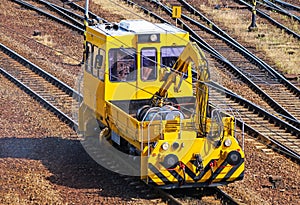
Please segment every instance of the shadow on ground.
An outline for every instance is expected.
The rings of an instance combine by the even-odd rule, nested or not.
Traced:
[[[134,195],[134,191],[129,191],[130,188],[125,184],[125,180],[117,174],[104,168],[95,162],[86,152],[79,140],[69,140],[56,137],[36,138],[22,138],[8,137],[6,138],[0,138],[0,158],[19,158],[35,160],[40,160],[45,167],[52,173],[53,176],[46,178],[51,182],[56,184],[79,189],[101,189],[101,196],[118,196],[122,198],[138,197]]]

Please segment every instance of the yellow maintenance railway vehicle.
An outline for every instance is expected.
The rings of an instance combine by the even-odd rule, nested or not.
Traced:
[[[82,89],[83,99],[79,109],[79,131],[87,138],[96,135],[100,142],[105,142],[115,149],[115,153],[121,153],[126,157],[121,159],[133,164],[128,167],[135,168],[135,174],[147,183],[164,188],[219,186],[243,179],[244,173],[244,153],[235,136],[235,122],[234,117],[209,105],[209,68],[203,52],[196,43],[190,42],[189,33],[183,30],[168,24],[153,23],[143,20],[122,20],[118,23],[98,23],[87,26],[85,37],[85,62]],[[104,148],[99,146],[99,152]]]

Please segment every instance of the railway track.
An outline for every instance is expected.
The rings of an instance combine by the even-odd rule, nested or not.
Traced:
[[[252,50],[250,51],[255,52],[257,51],[253,49],[253,45],[247,45],[248,49],[245,48],[216,25],[213,21],[208,19],[206,16],[208,16],[212,19],[217,22],[219,22],[218,24],[223,27],[223,22],[218,20],[213,14],[212,16],[212,12],[201,8],[201,4],[192,0],[184,1],[186,0],[180,0],[187,8],[187,9],[200,17],[213,30],[232,42],[245,50]],[[299,81],[290,81],[297,87],[298,87],[297,89],[293,88],[292,87],[287,81],[286,83],[286,79],[282,79],[282,76],[278,73],[270,66],[268,65],[260,59],[255,57],[254,59],[252,58],[253,62],[257,62],[263,68],[268,71],[269,71],[278,78],[280,79],[281,83],[285,84],[292,92],[299,92],[299,86],[298,85]],[[237,14],[237,18],[245,16],[250,12],[248,11],[247,11],[246,7],[242,5],[236,4],[232,1],[227,5],[225,12],[231,12],[235,14]],[[293,48],[291,48],[291,53],[289,54],[293,55],[294,53]],[[280,29],[282,25],[278,23],[274,23],[279,25],[278,26]],[[239,36],[235,36],[236,40],[241,38]],[[197,7],[201,9],[201,14],[197,9]],[[266,36],[267,35],[269,34],[265,31],[263,30],[259,32],[266,32]],[[268,22],[261,22],[264,24],[268,24]],[[260,55],[259,51],[257,54],[261,56],[261,57],[265,57]],[[297,78],[297,74],[292,77]],[[224,30],[229,30],[227,29],[229,28],[226,29],[226,25]],[[276,42],[275,44],[275,48],[277,46]],[[258,37],[260,37],[260,34],[258,34]],[[297,48],[297,46],[294,47]]]
[[[279,0],[275,0],[272,2],[274,2],[278,5],[282,6],[284,8],[288,8],[286,9],[293,10],[299,12],[300,10],[300,2],[297,0],[284,0],[286,1]]]
[[[39,1],[44,3],[42,7],[39,3],[38,5],[41,7],[38,7],[36,3],[35,5],[29,3],[25,1],[17,0],[10,0],[12,1],[19,4],[24,7],[35,11],[45,16],[74,30],[75,30],[81,34],[83,34],[84,30],[83,29],[83,25],[71,16],[68,15],[59,10],[49,3],[49,4],[45,1]],[[54,13],[50,11],[47,11],[49,12],[44,11],[45,7],[45,4],[53,10],[55,10]],[[60,18],[57,16],[57,12],[67,18],[69,21],[64,20]],[[71,23],[69,22],[70,20],[71,22]]]
[[[299,120],[300,118],[300,114],[297,110],[295,111],[294,106],[286,103],[286,99],[287,99],[294,104],[298,105],[300,93],[299,89],[286,80],[273,69],[261,60],[256,57],[244,48],[236,43],[232,42],[218,34],[206,26],[207,21],[203,22],[201,17],[191,14],[189,10],[183,8],[183,14],[187,14],[181,18],[184,20],[176,20],[171,18],[172,14],[171,8],[166,5],[152,1],[134,1],[140,5],[143,10],[151,15],[155,15],[154,12],[157,8],[164,10],[164,12],[160,12],[162,17],[157,17],[167,22],[175,24],[180,24],[187,30],[200,42],[203,44],[201,46],[218,60],[222,62],[233,73],[246,83],[252,90],[261,95],[263,99],[279,113],[287,117],[288,121],[298,127],[300,126]],[[281,92],[281,96],[278,96],[272,88],[275,88]],[[132,5],[133,1],[124,0]],[[193,18],[187,16],[193,16]],[[203,24],[200,23],[202,20]]]
[[[48,96],[44,97],[45,98]],[[57,101],[59,101],[58,99]],[[23,71],[22,70],[22,72],[23,72]],[[27,81],[27,83],[28,83],[28,82]],[[30,82],[29,83],[30,85]],[[56,91],[55,90],[55,92],[56,92]],[[58,103],[59,105],[59,102]]]
[[[12,52],[9,52],[10,53],[8,57],[3,56],[1,63],[3,65],[15,65],[12,74],[5,74],[1,68],[2,75],[3,74],[24,89],[31,87],[29,93],[40,102],[49,109],[58,115],[61,119],[74,128],[76,126],[76,122],[70,119],[69,115],[64,115],[59,110],[67,109],[67,113],[70,108],[65,108],[66,103],[58,99],[58,95],[64,96],[62,98],[70,100],[70,92],[75,92],[68,88],[64,88],[61,90],[65,90],[62,95],[62,91],[55,86],[56,88],[52,90],[53,84],[63,87],[67,87],[60,82],[47,75],[39,69],[37,71],[33,71],[27,67],[32,67],[32,65],[24,59]],[[125,166],[119,166],[109,158],[103,156],[103,151],[100,155],[96,152],[95,156],[100,160],[105,161],[105,163],[108,163],[109,168],[115,167],[117,169]],[[174,198],[172,193],[167,201],[171,204],[180,204],[180,199]],[[213,195],[217,193],[222,196],[220,200],[231,200],[229,196],[224,196],[220,190],[216,189]],[[21,65],[17,63],[12,62],[11,57],[15,59],[17,58],[19,62],[28,66]],[[15,77],[11,76],[14,75],[19,76],[20,80],[12,80]],[[38,83],[32,83],[33,77]],[[231,204],[238,204],[233,201],[227,203]],[[63,108],[58,109],[58,107],[63,104]],[[48,90],[53,94],[48,94],[48,92],[44,92]],[[2,46],[2,51],[6,48]],[[36,75],[35,72],[40,73],[39,75]],[[25,76],[25,73],[29,73],[29,75]],[[167,192],[164,197],[168,196]],[[75,95],[77,98],[81,96]],[[73,104],[74,103],[68,103],[68,105]],[[91,154],[91,150],[87,151]],[[112,156],[108,154],[104,156]],[[74,100],[72,96],[71,101]],[[46,99],[42,101],[40,99]],[[92,145],[96,145],[93,142]],[[185,201],[184,197],[182,200]],[[85,147],[87,149],[91,149],[89,148]],[[194,197],[196,197],[194,192]],[[199,199],[199,194],[197,196]],[[8,53],[6,50],[5,53]],[[51,85],[49,86],[45,84]],[[55,104],[56,106],[52,105]],[[51,80],[48,79],[51,78]],[[23,82],[20,81],[23,80]],[[220,99],[220,97],[217,98]]]
[[[210,89],[210,103],[219,107],[223,106],[224,110],[233,110],[240,115],[236,116],[237,121],[240,128],[246,131],[249,135],[254,137],[264,145],[258,148],[262,151],[268,154],[274,151],[279,152],[290,158],[295,161],[300,162],[300,130],[290,125],[279,118],[263,110],[256,105],[221,86],[216,84],[217,83],[212,82]]]
[[[295,28],[296,27],[290,26],[289,27],[286,25],[294,25],[300,22],[300,18],[296,15],[300,14],[296,11],[295,10],[296,14],[295,15],[275,4],[270,1],[266,0],[262,1],[257,1],[258,3],[256,7],[256,11],[258,15],[264,18],[276,26],[282,29],[286,32],[291,35],[295,38],[300,39],[300,36],[299,29]],[[253,6],[252,4],[242,0],[235,0],[239,3],[245,6],[251,11]],[[284,18],[284,16],[286,17],[287,16],[289,18]]]
[[[211,96],[218,101],[229,105],[233,110],[243,111],[242,117],[242,121],[245,121],[249,127],[249,133],[251,129],[251,133],[259,137],[264,144],[268,143],[267,147],[270,149],[264,149],[263,151],[270,152],[271,149],[276,149],[288,156],[298,160],[299,156],[299,142],[297,141],[298,129],[293,127],[291,128],[286,128],[290,125],[281,125],[285,122],[280,121],[280,119],[276,119],[276,124],[281,124],[279,127],[274,125],[274,120],[270,120],[273,122],[269,122],[270,118],[268,116],[266,120],[260,117],[255,113],[261,113],[257,107],[254,111],[244,107],[241,105],[240,101],[235,99],[234,95],[231,95],[231,102],[228,101],[228,99],[223,99],[219,96],[217,96],[215,91],[215,95]],[[285,130],[281,129],[285,126]],[[264,127],[260,125],[264,124]],[[275,138],[272,136],[276,136]],[[260,128],[258,126],[262,127]]]
[[[0,44],[0,54],[1,58],[0,63],[1,69],[1,73],[17,85],[23,89],[39,102],[45,106],[45,108],[51,110],[55,114],[63,121],[75,130],[77,129],[77,122],[73,119],[74,115],[73,110],[74,106],[81,100],[81,96],[77,92],[67,85],[50,74],[46,72],[26,59],[2,44]]]
[[[269,14],[269,15],[279,14],[282,15],[278,18],[277,15],[274,17],[275,16],[271,17],[277,19],[279,19],[278,22],[283,21],[281,24],[283,24],[287,26],[292,25],[298,22],[299,24],[300,20],[300,16],[299,18],[300,13],[298,11],[296,6],[290,4],[289,3],[290,7],[284,8],[284,5],[281,4],[275,1],[276,2],[272,2],[268,0],[262,0],[264,1],[259,1],[259,7],[263,7],[260,9],[264,12],[265,9],[266,11],[265,13]],[[281,17],[281,16],[285,17],[289,17],[291,21],[290,23],[290,21],[286,19]],[[291,27],[291,29],[295,29],[293,28]],[[298,32],[297,32],[295,33],[300,33]]]
[[[1,68],[0,73],[10,80],[43,105],[47,109],[51,111],[59,117],[59,119],[67,124],[76,131],[77,126],[78,126],[76,121],[72,112],[73,106],[77,104],[81,100],[81,96],[74,90],[62,82],[46,72],[26,59],[5,46],[1,44],[1,59],[0,64]],[[99,146],[94,142],[90,142],[82,141],[83,146],[95,161],[100,162],[101,165],[106,165],[111,170],[118,172],[120,172],[120,168],[127,169],[128,167],[128,161],[125,162],[120,159],[116,160],[107,156],[113,156],[114,149],[101,149],[99,153]],[[168,193],[162,190],[152,187],[149,191],[153,190],[159,194],[159,196],[168,202],[168,204],[184,204],[185,197],[174,197],[172,193]],[[231,197],[217,188],[215,188],[205,195],[216,195],[219,201],[225,202],[231,204],[237,204]],[[198,194],[193,193],[194,200],[198,200],[200,195],[202,196],[204,192],[199,192]],[[132,184],[138,183],[133,180]],[[141,188],[141,183],[138,188]],[[190,196],[189,200],[191,200]]]
[[[115,172],[120,174],[124,179],[129,186],[133,187],[138,190],[143,190],[143,193],[147,194],[148,198],[155,198],[159,197],[163,199],[167,204],[176,205],[191,204],[189,203],[195,204],[200,203],[199,198],[203,202],[208,201],[215,204],[230,204],[234,205],[239,203],[228,194],[216,187],[212,188],[202,188],[196,189],[190,188],[172,189],[166,190],[160,189],[154,186],[146,184],[139,179],[139,177],[123,175],[121,174],[129,172],[127,169],[133,169],[139,170],[139,168],[135,165],[139,162],[135,162],[133,158],[131,162],[130,162],[127,156],[125,161],[122,157],[114,157],[116,150],[109,145],[104,142],[100,143],[98,138],[91,137],[82,141],[83,146],[87,152],[93,159],[104,167]]]

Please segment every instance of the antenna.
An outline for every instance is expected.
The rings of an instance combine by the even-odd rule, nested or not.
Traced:
[[[84,48],[83,53],[83,58],[81,64],[84,64],[85,61],[87,56],[87,51],[86,40],[86,36],[88,24],[89,12],[88,10],[89,6],[89,0],[86,0],[85,5],[84,23],[84,40],[83,45],[84,43],[83,48]]]
[[[89,10],[88,12],[89,4],[89,0],[86,0],[85,6],[85,10],[84,21],[88,22],[88,21],[89,15],[88,17]]]

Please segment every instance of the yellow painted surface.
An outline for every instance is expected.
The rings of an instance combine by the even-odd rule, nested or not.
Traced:
[[[162,47],[171,46],[184,46],[186,47],[180,59],[183,67],[179,67],[177,71],[183,71],[188,70],[188,75],[187,79],[183,80],[179,90],[175,90],[181,78],[177,75],[168,81],[167,87],[168,97],[193,97],[192,77],[191,66],[191,59],[198,65],[203,65],[203,52],[193,44],[189,42],[189,34],[181,32],[176,33],[172,32],[160,33],[160,42],[146,43],[140,43],[136,34],[128,31],[128,35],[105,35],[90,27],[87,30],[87,42],[103,50],[105,54],[104,62],[105,72],[104,79],[94,75],[85,70],[84,74],[83,87],[84,101],[79,111],[79,130],[84,131],[90,115],[95,115],[98,121],[107,126],[114,132],[142,152],[141,169],[142,179],[146,179],[146,175],[158,185],[164,185],[163,180],[155,173],[148,168],[150,163],[158,170],[160,175],[163,176],[172,183],[178,183],[178,179],[167,170],[162,164],[166,156],[171,154],[177,156],[179,161],[184,164],[197,177],[200,173],[196,173],[196,166],[191,162],[195,159],[195,155],[201,155],[203,167],[207,167],[211,161],[216,162],[211,171],[209,169],[198,182],[207,182],[210,178],[215,170],[224,162],[228,153],[234,150],[240,150],[243,159],[244,154],[234,137],[234,119],[230,117],[223,118],[224,129],[222,133],[223,137],[222,144],[218,147],[215,146],[215,142],[209,138],[204,136],[205,132],[209,132],[212,127],[211,120],[206,116],[208,93],[197,93],[196,100],[199,104],[195,108],[195,114],[188,119],[146,121],[142,122],[137,120],[134,113],[128,113],[128,111],[117,106],[117,101],[127,102],[141,100],[148,100],[164,85],[164,81],[160,81],[159,75],[164,72],[160,67],[161,52],[157,53],[157,68],[158,78],[153,81],[142,81],[140,68],[141,60],[139,55],[143,48],[155,48],[159,52]],[[128,82],[112,82],[109,78],[109,59],[108,54],[110,49],[122,48],[134,48],[137,53],[136,64],[137,72],[137,76],[136,80]],[[172,171],[176,173],[183,178],[189,183],[194,183],[194,179],[185,172],[182,167],[176,166]],[[214,180],[213,182],[220,182],[232,168],[232,166],[226,166]],[[244,162],[233,174],[227,181],[233,181],[243,173],[244,169]],[[206,82],[208,75],[204,67],[200,76],[200,80]],[[225,139],[231,139],[233,144],[229,147],[224,147],[223,143]],[[199,126],[194,126],[201,123],[206,123],[206,130],[199,130]],[[162,143],[168,143],[170,147],[166,150],[162,149]],[[181,11],[180,6],[177,10],[175,17],[179,19]],[[200,122],[197,118],[200,112],[205,119]],[[179,144],[179,147],[175,149],[171,146],[175,142]],[[205,90],[209,89],[203,84],[198,86]],[[202,92],[199,88],[198,92]],[[221,136],[216,136],[220,139]]]

